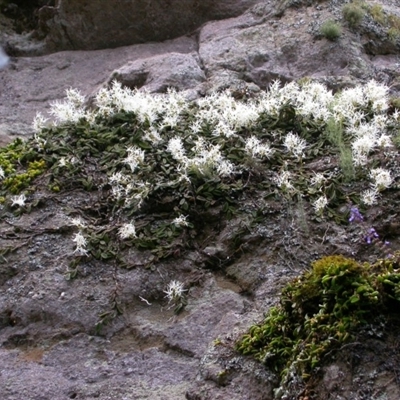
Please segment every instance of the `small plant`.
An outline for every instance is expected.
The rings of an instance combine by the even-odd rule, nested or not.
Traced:
[[[396,28],[392,27],[390,28],[389,28],[387,33],[390,41],[394,43],[396,43],[399,39],[400,41],[400,30]]]
[[[322,36],[331,41],[335,41],[340,37],[342,33],[342,29],[340,25],[334,21],[332,20],[328,20],[321,25],[320,32]]]
[[[376,22],[380,24],[381,25],[385,25],[386,21],[385,14],[384,14],[382,6],[378,4],[374,4],[369,10],[370,14],[374,20]]]
[[[354,3],[349,3],[345,5],[344,5],[342,9],[344,19],[346,20],[351,28],[357,28],[361,23],[365,15],[365,11],[358,5]]]
[[[185,299],[184,292],[188,291],[184,288],[184,284],[179,281],[171,281],[168,285],[167,290],[165,290],[166,296],[164,296],[168,299],[168,303],[171,303],[174,308],[174,313],[179,314],[187,304],[186,297]]]
[[[352,152],[350,146],[346,145],[343,135],[343,125],[342,121],[336,121],[333,117],[327,121],[326,132],[328,139],[332,144],[336,146],[339,152],[339,164],[343,173],[344,178],[347,183],[353,180],[355,176],[354,169]]]

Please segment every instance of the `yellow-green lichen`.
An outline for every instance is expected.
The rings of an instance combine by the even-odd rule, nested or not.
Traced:
[[[43,160],[28,162],[28,164],[26,172],[19,173],[10,175],[10,176],[4,179],[3,183],[4,187],[8,190],[13,194],[17,194],[28,187],[35,178],[43,173],[46,169],[46,162]]]

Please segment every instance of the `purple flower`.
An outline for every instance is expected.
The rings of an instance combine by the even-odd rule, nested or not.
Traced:
[[[350,209],[350,215],[349,222],[362,222],[364,219],[360,212],[358,208],[354,206],[353,205]]]
[[[374,238],[378,238],[379,236],[375,229],[376,228],[370,228],[368,231],[367,235],[365,237],[366,242],[369,244],[371,244],[371,243]]]

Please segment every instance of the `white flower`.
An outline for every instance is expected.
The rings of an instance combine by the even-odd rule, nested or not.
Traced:
[[[37,113],[33,121],[32,126],[35,133],[37,133],[41,132],[44,127],[46,126],[46,121],[47,123],[48,119],[44,118],[42,114],[41,113]]]
[[[71,89],[66,90],[67,96],[67,100],[63,102],[55,102],[51,104],[50,114],[54,116],[60,123],[69,122],[77,122],[81,119],[85,117],[85,111],[83,106],[84,102],[84,98],[77,90]]]
[[[155,127],[151,126],[149,130],[147,131],[143,137],[146,140],[150,142],[154,145],[156,145],[162,141],[162,139],[158,131]]]
[[[311,178],[310,183],[313,187],[314,186],[320,187],[326,179],[323,174],[319,173],[314,173],[314,176]]]
[[[121,239],[125,239],[133,237],[136,237],[136,230],[134,225],[131,221],[131,223],[126,223],[120,227],[119,231],[118,232],[119,236]]]
[[[183,147],[183,143],[181,138],[177,137],[173,137],[175,138],[170,139],[168,143],[167,149],[177,161],[184,161],[185,159],[185,151]]]
[[[294,155],[295,157],[300,158],[304,155],[303,152],[307,145],[305,141],[306,140],[301,139],[298,135],[291,132],[289,132],[286,136],[284,140],[284,144],[288,151]]]
[[[389,147],[393,147],[393,143],[390,136],[384,133],[377,139],[377,145],[382,148]]]
[[[283,189],[291,190],[295,188],[294,187],[291,182],[290,180],[291,178],[291,174],[290,172],[286,170],[282,170],[277,176],[273,178],[273,180],[277,185],[279,187]]]
[[[183,289],[184,286],[183,283],[174,280],[170,282],[168,286],[166,291],[163,292],[166,293],[166,297],[167,297],[169,302],[174,301],[176,301],[180,299],[185,291],[188,291]]]
[[[357,152],[352,154],[353,158],[353,164],[356,166],[362,166],[367,164],[368,160],[368,158],[366,154]]]
[[[80,253],[80,255],[87,255],[87,251],[85,247],[86,247],[87,242],[85,238],[81,232],[78,232],[75,236],[73,240],[73,242],[75,242],[77,247],[76,248],[74,252],[75,253]]]
[[[84,103],[85,99],[85,98],[78,90],[70,88],[66,90],[66,95],[68,102],[72,104],[76,107],[82,107]]]
[[[132,172],[134,172],[137,167],[144,162],[144,158],[145,152],[142,150],[135,146],[132,146],[127,149],[128,155],[123,161],[130,166]]]
[[[321,214],[328,203],[328,201],[325,195],[321,196],[312,204],[317,214]]]
[[[221,160],[219,164],[217,164],[217,172],[219,176],[224,177],[231,175],[234,171],[234,164],[229,161],[225,160]]]
[[[86,226],[85,222],[79,217],[75,218],[71,218],[70,220],[71,224],[72,224],[77,227],[81,229],[81,228],[85,228]]]
[[[127,181],[127,177],[121,172],[120,171],[115,173],[114,173],[109,177],[109,181],[111,185],[115,184],[119,184],[124,183]]]
[[[365,190],[361,195],[361,201],[365,204],[371,206],[377,203],[378,195],[379,197],[379,192],[375,189]]]
[[[17,205],[21,207],[25,205],[26,197],[24,194],[22,194],[18,196],[14,196],[11,198],[12,202],[12,206],[13,206]]]
[[[4,179],[5,177],[5,172],[1,166],[0,167],[0,179]]]
[[[186,219],[187,219],[187,216],[180,215],[179,217],[175,218],[172,222],[175,226],[180,227],[188,226],[189,224]]]
[[[253,157],[270,157],[273,153],[273,151],[268,144],[261,144],[261,141],[257,138],[254,136],[252,136],[246,140],[245,149],[246,152]]]
[[[373,186],[377,191],[381,191],[387,188],[391,185],[393,180],[391,176],[390,175],[390,171],[382,168],[377,168],[370,171],[370,176],[373,181],[374,181]]]

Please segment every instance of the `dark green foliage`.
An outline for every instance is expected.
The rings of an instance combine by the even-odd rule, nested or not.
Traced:
[[[372,265],[366,263],[362,264],[339,255],[322,258],[312,264],[312,269],[291,282],[283,289],[279,304],[271,309],[261,324],[252,326],[237,344],[237,348],[241,353],[252,355],[281,374],[283,385],[289,379],[288,372],[293,370],[304,379],[320,364],[324,355],[346,342],[350,341],[357,328],[368,322],[373,322],[374,317],[397,311],[400,298],[400,275],[397,255],[393,258],[379,261]]]

